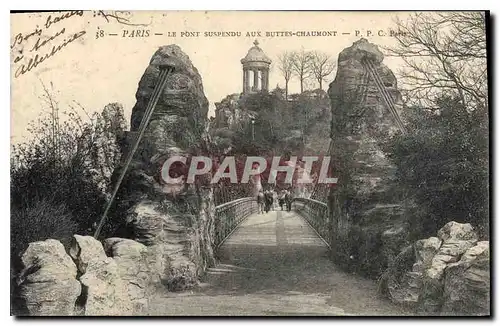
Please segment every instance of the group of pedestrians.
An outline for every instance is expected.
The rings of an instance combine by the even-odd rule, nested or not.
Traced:
[[[259,214],[263,213],[267,213],[275,208],[276,199],[278,199],[278,203],[282,211],[284,208],[288,211],[292,210],[291,209],[292,197],[290,191],[286,189],[279,192],[279,194],[274,190],[268,189],[264,191],[260,190],[257,196],[257,200],[259,208]]]

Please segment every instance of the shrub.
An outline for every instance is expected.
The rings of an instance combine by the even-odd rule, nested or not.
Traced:
[[[487,108],[468,109],[456,98],[443,96],[436,103],[439,111],[433,113],[428,110],[415,110],[415,114],[410,120],[410,133],[394,139],[389,146],[390,155],[397,167],[397,176],[400,189],[408,195],[418,209],[407,213],[413,239],[435,235],[437,230],[452,220],[462,223],[470,223],[477,228],[482,238],[487,238],[489,233],[488,186],[488,123]]]
[[[96,113],[89,115],[81,105],[79,110],[71,105],[60,116],[58,103],[46,89],[46,105],[50,113],[42,116],[30,124],[30,135],[27,141],[12,146],[11,157],[11,197],[13,250],[17,255],[32,241],[50,238],[64,241],[66,236],[73,233],[88,234],[101,215],[108,195],[111,175],[120,158],[119,136],[124,127],[123,111],[120,104],[111,104],[105,107],[102,114]],[[84,113],[87,119],[82,119],[80,112]]]
[[[20,256],[26,249],[30,242],[41,241],[48,239],[57,239],[67,246],[73,234],[77,232],[78,228],[78,224],[74,221],[70,211],[62,204],[55,204],[47,199],[44,198],[40,199],[36,199],[27,206],[21,208],[17,207],[12,207],[11,214],[11,256],[12,264],[15,270],[19,270],[20,266]]]

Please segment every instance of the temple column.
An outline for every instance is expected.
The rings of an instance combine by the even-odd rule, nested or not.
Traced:
[[[245,91],[246,86],[245,88],[246,82],[246,69],[243,69],[243,88],[242,92],[245,93],[246,89]]]
[[[255,69],[253,71],[254,76],[252,77],[254,77],[253,86],[253,90],[257,91],[258,89],[258,71],[259,70]]]
[[[243,93],[247,92],[246,91],[247,79],[247,69],[243,69]]]
[[[246,69],[245,86],[246,92],[249,92],[251,90],[250,83],[250,70],[248,69]]]
[[[267,91],[268,91],[268,86],[269,80],[268,82],[269,75],[269,71],[268,69],[264,69],[262,72],[262,90]]]

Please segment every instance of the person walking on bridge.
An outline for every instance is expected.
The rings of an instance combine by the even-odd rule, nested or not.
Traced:
[[[265,209],[266,213],[270,211],[273,204],[273,197],[272,193],[269,189],[264,192],[265,200]]]
[[[264,213],[265,198],[264,194],[262,190],[259,190],[257,197],[258,209],[258,214]]]
[[[285,195],[285,201],[288,213],[289,212],[291,211],[292,198],[292,195],[290,191],[288,190],[286,190]]]
[[[283,207],[285,204],[285,198],[286,190],[282,190],[279,195],[278,202],[281,209],[281,211],[283,211]]]

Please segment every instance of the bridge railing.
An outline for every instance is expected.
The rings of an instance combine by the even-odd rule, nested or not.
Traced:
[[[310,225],[323,240],[329,245],[331,237],[331,231],[329,219],[328,208],[327,204],[313,199],[307,198],[294,198],[292,202],[292,209],[294,210],[307,220]]]
[[[247,197],[238,199],[216,206],[215,211],[215,248],[219,247],[232,233],[236,228],[245,218],[254,213],[258,212],[258,206],[255,197]]]

